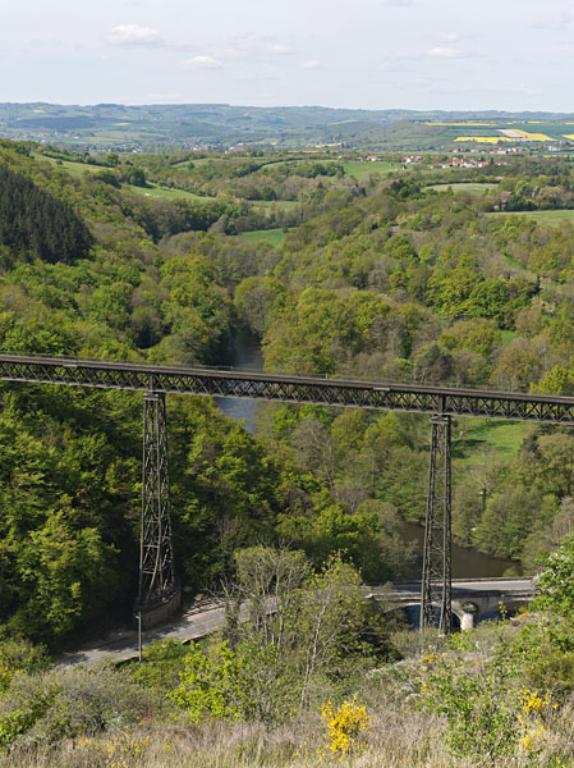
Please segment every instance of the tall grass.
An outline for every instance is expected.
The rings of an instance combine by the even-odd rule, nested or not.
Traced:
[[[173,725],[147,728],[90,739],[63,742],[51,749],[20,748],[5,759],[6,768],[322,768],[329,765],[345,768],[485,768],[495,766],[502,768],[568,768],[574,765],[574,711],[571,706],[565,707],[539,750],[534,753],[520,753],[510,758],[500,758],[493,762],[488,758],[454,758],[445,746],[444,727],[440,720],[415,711],[393,706],[384,706],[371,714],[368,749],[361,754],[344,758],[319,755],[323,740],[323,732],[317,715],[297,723],[271,728],[258,724],[207,723],[200,726]]]

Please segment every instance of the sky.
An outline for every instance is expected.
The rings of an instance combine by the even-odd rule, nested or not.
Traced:
[[[0,0],[0,102],[44,101],[64,104],[221,103],[258,106],[303,105],[380,109],[477,109],[574,111],[571,80],[574,73],[574,1],[553,0],[351,0],[167,0]]]

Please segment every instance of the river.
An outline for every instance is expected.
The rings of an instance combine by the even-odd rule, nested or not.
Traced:
[[[259,372],[263,370],[263,356],[260,343],[256,337],[241,329],[234,338],[231,347],[229,365],[239,370]],[[220,411],[226,415],[245,422],[246,429],[251,433],[255,433],[255,421],[258,401],[251,399],[215,397],[215,401]]]
[[[496,577],[502,576],[511,568],[516,569],[517,564],[512,561],[493,557],[473,549],[465,548],[453,543],[452,550],[452,575],[453,579]],[[421,557],[417,559],[411,578],[420,578],[422,569],[422,549],[424,537],[424,527],[420,525],[406,522],[401,525],[401,536],[407,542],[414,542],[418,544],[417,551],[421,552]]]
[[[502,576],[509,569],[517,565],[511,561],[492,557],[478,551],[461,547],[455,544],[452,550],[452,578],[477,578]],[[228,364],[239,370],[250,371],[263,371],[263,355],[258,339],[244,331],[240,331],[233,340]],[[222,413],[244,422],[248,431],[254,434],[258,401],[249,399],[231,398],[214,398]],[[401,534],[405,542],[415,542],[420,545],[417,551],[422,551],[424,532],[423,526],[410,523],[402,523]],[[420,577],[421,560],[419,559],[414,569],[413,578]]]

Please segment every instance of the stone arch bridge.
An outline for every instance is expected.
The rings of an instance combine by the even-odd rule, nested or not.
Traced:
[[[531,578],[477,578],[452,581],[451,594],[452,615],[455,623],[464,631],[472,628],[481,621],[496,618],[503,614],[512,615],[533,599],[537,592]],[[363,587],[365,598],[372,600],[385,600],[389,610],[405,609],[410,618],[418,625],[422,586],[421,582],[413,581],[382,587],[376,585]],[[437,612],[441,609],[438,603],[433,605]]]

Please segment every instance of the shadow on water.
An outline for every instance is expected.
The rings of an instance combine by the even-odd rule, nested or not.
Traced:
[[[263,356],[260,341],[254,336],[244,330],[239,330],[233,339],[230,350],[229,358],[225,363],[239,370],[259,372],[263,370]],[[250,399],[215,397],[215,402],[222,413],[235,419],[244,421],[247,430],[253,434],[255,430],[255,420],[258,401]]]
[[[469,549],[453,544],[452,553],[452,574],[454,579],[467,578],[484,578],[489,577],[493,578],[503,576],[510,568],[515,572],[520,570],[519,564],[510,560],[496,558],[473,549]],[[411,578],[420,578],[422,569],[422,550],[424,534],[424,528],[420,525],[409,523],[401,523],[401,536],[405,541],[416,545],[416,553],[420,552],[421,556],[417,557],[417,561]]]

